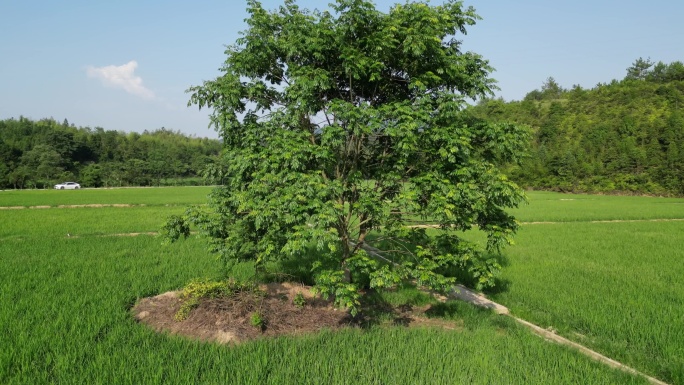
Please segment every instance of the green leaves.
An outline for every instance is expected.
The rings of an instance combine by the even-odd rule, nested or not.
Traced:
[[[171,243],[177,241],[181,237],[187,238],[190,234],[190,228],[188,223],[186,219],[180,216],[172,215],[167,220],[161,228],[160,233],[164,240],[164,243]]]
[[[356,315],[359,309],[360,303],[360,296],[357,285],[346,281],[344,271],[340,270],[321,270],[316,277],[316,284],[312,293],[321,295],[324,299],[333,299],[335,305],[344,308],[349,309],[352,315]]]
[[[497,163],[517,159],[526,139],[526,131],[511,125],[493,125],[464,114],[465,98],[483,97],[491,92],[490,66],[476,54],[460,52],[456,33],[465,33],[465,26],[473,24],[478,15],[454,0],[437,7],[418,2],[394,6],[387,15],[377,11],[371,2],[360,0],[338,0],[333,6],[335,13],[309,12],[288,1],[276,11],[265,11],[257,1],[249,1],[249,27],[227,53],[223,76],[192,89],[191,103],[214,108],[212,118],[225,142],[224,164],[219,167],[224,184],[211,196],[211,213],[190,215],[225,260],[249,260],[262,267],[268,261],[304,255],[314,250],[320,258],[313,268],[319,293],[356,312],[360,287],[388,288],[407,280],[437,290],[445,290],[456,281],[450,269],[466,269],[482,278],[482,285],[491,284],[496,265],[482,263],[475,248],[451,233],[477,226],[488,233],[494,248],[515,230],[515,221],[503,211],[522,200],[522,192],[498,172]],[[440,236],[427,235],[425,231],[407,228],[417,217],[439,227]]]

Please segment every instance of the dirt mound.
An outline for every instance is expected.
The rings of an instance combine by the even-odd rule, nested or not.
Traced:
[[[362,315],[353,318],[346,312],[333,308],[330,302],[315,297],[311,294],[310,287],[288,283],[274,284],[263,285],[266,295],[258,295],[248,292],[242,292],[227,298],[209,299],[202,300],[197,308],[193,309],[188,318],[178,322],[174,317],[181,305],[180,292],[169,292],[153,297],[141,299],[132,310],[134,317],[140,322],[146,324],[157,331],[201,340],[235,344],[259,338],[286,335],[296,335],[346,327],[361,327],[369,323],[369,317]],[[393,309],[394,319],[393,325],[437,327],[453,330],[459,328],[453,321],[427,318],[421,315],[430,307],[415,309],[408,305]],[[262,326],[254,326],[252,316],[257,312],[263,316]],[[300,292],[306,300],[304,306],[297,306],[294,299]]]

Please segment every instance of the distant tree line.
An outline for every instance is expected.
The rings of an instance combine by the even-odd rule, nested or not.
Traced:
[[[523,100],[507,102],[501,99],[486,99],[471,109],[476,116],[497,122],[503,121],[526,124],[533,128],[533,136],[528,156],[521,166],[511,166],[508,170],[510,177],[523,186],[530,188],[583,192],[619,192],[684,196],[684,66],[682,62],[665,63],[639,58],[628,68],[625,78],[585,89],[577,85],[565,90],[551,76],[537,89],[528,93]],[[205,184],[202,175],[219,182],[222,174],[220,163],[215,161],[223,146],[218,140],[191,137],[163,128],[152,132],[130,133],[70,125],[66,120],[60,123],[52,119],[32,120],[22,117],[18,119],[0,120],[0,188],[45,188],[59,181],[74,180],[86,187],[141,186],[169,184]]]
[[[0,120],[0,188],[48,188],[57,182],[68,181],[77,181],[84,187],[138,186],[193,184],[203,184],[202,172],[210,167],[222,148],[219,140],[193,137],[162,128],[151,132],[131,133],[70,125],[66,119],[61,123],[51,119],[33,120],[22,117]]]
[[[473,112],[478,116],[497,121],[508,121],[527,124],[533,128],[533,138],[529,155],[522,166],[508,169],[512,178],[525,187],[580,192],[619,192],[666,195],[684,195],[684,64],[677,62],[666,64],[661,62],[655,63],[640,58],[630,66],[624,79],[598,84],[590,90],[577,86],[565,90],[552,78],[548,78],[540,89],[531,91],[520,101],[506,102],[500,99],[489,99],[473,107]]]

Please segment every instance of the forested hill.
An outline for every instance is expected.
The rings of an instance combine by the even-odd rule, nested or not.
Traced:
[[[70,125],[66,120],[60,123],[52,119],[34,121],[21,117],[17,119],[0,120],[0,188],[38,188],[49,187],[57,182],[78,181],[83,187],[138,186],[169,184],[194,184],[203,183],[200,174],[220,152],[222,145],[218,140],[192,137],[162,128],[153,132],[131,133]]]
[[[521,167],[515,167],[510,170],[511,177],[525,187],[584,192],[622,192],[647,194],[684,195],[684,65],[680,62],[655,64],[639,58],[627,71],[627,76],[622,80],[598,85],[590,90],[575,86],[571,89],[563,89],[550,77],[539,90],[532,91],[521,101],[487,100],[472,108],[476,115],[488,119],[528,124],[533,128],[533,138],[530,156]]]

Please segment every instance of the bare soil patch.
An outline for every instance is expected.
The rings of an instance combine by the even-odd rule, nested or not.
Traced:
[[[274,283],[262,286],[266,294],[262,296],[247,292],[240,293],[226,298],[204,299],[190,314],[188,318],[178,322],[174,317],[181,305],[180,292],[168,292],[157,296],[141,299],[132,309],[133,316],[140,322],[145,324],[157,331],[204,341],[209,341],[225,344],[237,344],[260,338],[288,335],[298,335],[326,330],[335,330],[347,327],[363,327],[375,323],[373,317],[363,312],[355,317],[350,316],[347,312],[335,309],[330,302],[312,296],[310,287],[289,283]],[[392,314],[393,318],[385,323],[410,327],[437,327],[452,330],[460,330],[461,326],[453,321],[425,317],[425,313],[430,309],[430,305],[422,307],[405,306],[383,310]],[[256,311],[263,316],[264,324],[260,327],[252,325],[252,316]],[[294,299],[300,292],[306,300],[305,306],[296,306]]]

